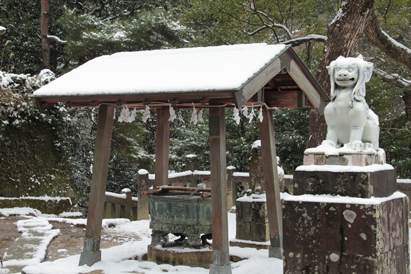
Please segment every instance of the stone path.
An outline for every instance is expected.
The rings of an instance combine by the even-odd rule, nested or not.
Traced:
[[[60,230],[56,229],[52,229],[52,225],[44,218],[32,218],[34,219],[21,220],[17,222],[17,228],[19,232],[22,232],[21,236],[11,245],[5,253],[3,259],[3,266],[2,273],[21,273],[22,268],[28,265],[38,264],[43,261],[46,255],[47,247],[53,238],[59,235]]]
[[[0,274],[7,274],[20,273],[23,268],[28,265],[38,264],[43,261],[51,261],[70,256],[79,254],[83,248],[85,231],[85,224],[71,224],[70,220],[58,221],[52,218],[48,219],[40,217],[7,216],[5,217],[0,217],[0,255],[3,260],[3,264],[0,269]],[[102,239],[101,248],[107,248],[127,242],[137,241],[142,240],[136,235],[128,235],[110,228],[116,226],[109,221],[108,222],[107,228],[102,231]],[[93,271],[92,274],[102,273]]]

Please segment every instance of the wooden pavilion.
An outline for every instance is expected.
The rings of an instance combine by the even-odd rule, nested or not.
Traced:
[[[59,102],[75,107],[99,107],[99,113],[86,233],[79,264],[91,265],[101,260],[100,242],[102,219],[108,167],[114,110],[118,106],[126,106],[131,108],[144,109],[147,105],[157,115],[156,146],[155,186],[167,185],[169,157],[169,105],[175,109],[188,108],[209,108],[210,167],[211,171],[213,242],[213,263],[210,267],[210,273],[230,273],[228,227],[226,207],[226,154],[225,131],[225,107],[237,107],[262,106],[263,120],[260,124],[260,129],[266,187],[270,236],[271,245],[269,251],[269,257],[282,258],[282,214],[276,160],[276,155],[272,107],[294,107],[311,106],[323,110],[329,98],[299,58],[291,46],[281,45],[249,44],[227,46],[130,52],[125,52],[96,58],[77,68],[36,91],[33,95],[40,109],[45,109]]]

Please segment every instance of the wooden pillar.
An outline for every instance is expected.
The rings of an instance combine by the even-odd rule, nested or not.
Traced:
[[[229,262],[229,247],[228,230],[227,201],[226,155],[225,118],[225,107],[216,107],[210,108],[209,115],[210,160],[212,200],[212,220],[213,254],[213,263],[210,267],[210,274],[218,273],[220,274],[231,273],[231,266]]]
[[[170,116],[168,108],[157,109],[156,139],[156,152],[155,175],[155,181],[154,186],[168,185],[168,178],[169,156],[169,120],[168,122]]]
[[[113,120],[114,108],[113,106],[101,105],[99,108],[99,115],[98,119],[94,158],[92,179],[90,187],[90,194],[88,212],[87,224],[83,250],[80,257],[79,265],[86,265],[90,266],[101,260],[100,242],[102,221],[104,208],[105,193],[106,187],[111,141]]]
[[[266,187],[267,206],[269,226],[270,240],[269,257],[273,257],[282,259],[283,246],[282,217],[282,212],[277,164],[277,163],[273,117],[272,116],[272,110],[263,109],[263,122],[259,124],[260,126],[261,146],[263,163],[264,175]]]

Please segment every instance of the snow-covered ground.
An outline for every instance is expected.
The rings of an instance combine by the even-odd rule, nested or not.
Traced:
[[[196,268],[185,266],[174,266],[166,264],[157,264],[152,262],[140,260],[147,252],[147,248],[151,241],[150,237],[151,233],[148,220],[130,222],[124,219],[119,219],[115,228],[104,228],[115,230],[120,233],[137,234],[142,240],[120,245],[106,249],[102,249],[102,260],[91,267],[85,266],[78,267],[78,264],[81,250],[79,250],[79,254],[51,262],[45,262],[38,264],[28,266],[23,269],[24,273],[29,274],[54,274],[89,273],[95,270],[102,270],[104,274],[123,273],[135,273],[158,274],[166,272],[171,273],[185,273],[208,274],[210,270],[202,268]],[[278,274],[283,273],[283,264],[282,260],[272,258],[268,258],[268,250],[259,250],[251,248],[230,247],[230,254],[247,259],[231,264],[233,274],[247,274],[251,273],[260,274]],[[82,223],[86,224],[86,219],[75,219],[57,218],[57,216],[49,216],[40,215],[32,218],[45,218],[51,220],[77,224]],[[236,230],[236,218],[235,214],[229,213],[228,217],[229,221],[229,229],[230,239],[234,239]],[[33,213],[33,209],[0,209],[0,213],[4,215],[9,214],[16,214],[16,211],[23,215]],[[138,258],[133,260],[129,258]]]

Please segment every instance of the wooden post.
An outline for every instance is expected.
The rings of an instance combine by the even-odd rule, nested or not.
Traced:
[[[149,218],[149,200],[148,195],[145,195],[141,193],[144,191],[148,191],[150,187],[149,182],[149,175],[148,171],[144,169],[140,169],[138,172],[139,175],[138,180],[138,199],[137,216],[137,220],[148,220]]]
[[[225,107],[212,107],[209,112],[210,117],[209,122],[210,154],[211,184],[212,193],[211,197],[212,201],[212,220],[213,254],[213,263],[210,267],[210,274],[218,273],[220,274],[231,273],[231,267],[229,261],[229,247],[228,230],[227,201],[226,159],[225,114]]]
[[[121,218],[127,218],[131,221],[133,220],[132,217],[132,192],[129,190],[131,189],[126,188],[121,191],[121,194],[126,194],[125,205],[125,216]]]
[[[266,191],[268,215],[270,239],[269,257],[273,257],[282,259],[283,247],[282,249],[283,244],[282,219],[282,212],[277,164],[275,140],[273,119],[272,114],[272,110],[263,109],[263,122],[259,124],[260,126],[261,146],[263,162],[264,175],[266,187]]]
[[[99,108],[99,112],[94,157],[93,172],[90,190],[87,224],[83,250],[80,257],[79,265],[86,265],[90,266],[101,260],[100,242],[102,221],[104,208],[105,194],[108,170],[112,131],[114,108],[113,106],[101,105]]]
[[[169,156],[169,122],[168,120],[170,116],[168,108],[157,109],[156,139],[156,152],[155,175],[155,181],[154,185],[157,186],[168,185],[168,178]]]

